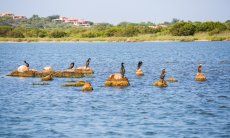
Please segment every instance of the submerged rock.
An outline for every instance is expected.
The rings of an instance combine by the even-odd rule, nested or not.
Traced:
[[[166,81],[161,82],[163,81],[161,80],[156,81],[153,85],[159,87],[167,87],[168,86]]]
[[[122,77],[122,75],[118,73],[111,75],[110,76],[107,80],[106,79],[105,86],[111,87],[115,86],[122,87],[129,86],[129,81],[126,77]]]
[[[31,84],[33,85],[49,85],[49,83],[43,82],[40,82],[36,83]]]
[[[170,77],[167,81],[171,83],[176,82],[178,82],[178,80],[174,79],[176,78]]]
[[[52,81],[53,79],[53,75],[51,74],[49,75],[48,75],[44,77],[43,76],[41,80],[44,81]]]
[[[76,81],[78,82],[64,84],[63,86],[68,87],[80,87],[84,86],[85,82],[86,81]]]
[[[207,80],[204,74],[202,73],[197,73],[196,77],[195,78],[196,81],[206,81]]]
[[[93,91],[93,87],[92,87],[91,83],[87,82],[83,85],[82,90],[83,92],[92,91]]]
[[[140,69],[136,70],[136,75],[139,76],[143,76],[144,74],[142,70],[143,69]]]

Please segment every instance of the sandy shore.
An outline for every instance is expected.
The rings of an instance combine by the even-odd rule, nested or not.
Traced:
[[[161,43],[174,42],[213,42],[215,41],[207,40],[202,40],[186,41],[181,41],[177,40],[179,41],[166,40],[162,41],[156,40],[154,41],[0,41],[0,43],[158,43],[163,42]],[[222,40],[225,41],[230,41],[228,40]]]

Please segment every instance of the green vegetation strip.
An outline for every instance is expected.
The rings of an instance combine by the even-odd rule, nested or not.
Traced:
[[[217,41],[230,40],[230,20],[223,22],[211,22],[213,21],[205,22],[187,22],[176,20],[175,19],[171,22],[165,22],[161,24],[156,25],[150,22],[144,23],[135,23],[123,22],[117,25],[112,25],[107,23],[95,24],[91,23],[92,27],[78,27],[71,24],[60,22],[54,22],[52,18],[58,18],[55,16],[43,17],[33,16],[28,19],[19,20],[15,20],[9,17],[0,17],[0,41],[25,42],[38,42],[43,41],[47,42],[52,41],[58,42],[67,41],[79,42],[80,41],[95,42],[95,41],[118,42],[130,42],[153,41]]]

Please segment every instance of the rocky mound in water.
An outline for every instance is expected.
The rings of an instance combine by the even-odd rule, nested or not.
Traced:
[[[18,67],[17,71],[21,73],[28,71],[29,71],[29,67],[25,66],[26,65],[22,65]]]
[[[70,72],[70,70],[58,71],[44,71],[44,70],[40,72],[35,70],[30,70],[22,72],[20,72],[17,70],[12,72],[8,75],[6,76],[21,77],[44,77],[51,74],[54,76],[52,77],[65,78],[79,78],[84,77],[84,74],[80,72],[75,70],[71,70]]]
[[[23,71],[23,72],[17,70],[12,72],[8,75],[6,76],[20,77],[37,77],[34,75],[38,72],[34,70]]]
[[[80,87],[84,86],[85,82],[86,81],[76,81],[78,82],[68,83],[67,83],[62,86],[69,87]]]
[[[54,71],[52,67],[48,66],[49,67],[44,67],[42,71],[44,73],[54,73]]]
[[[50,74],[48,75],[44,77],[43,76],[41,80],[44,81],[52,81],[53,80],[53,76],[54,75]]]
[[[167,79],[167,82],[174,83],[172,82],[177,82],[179,80],[174,79],[176,78],[170,77],[171,78]]]
[[[54,74],[55,77],[62,78],[79,78],[84,77],[84,74],[79,72],[75,70],[66,70],[62,71],[56,71]]]
[[[197,73],[196,77],[195,78],[196,81],[206,81],[207,80],[204,74],[202,73]]]
[[[80,73],[88,75],[93,74],[94,74],[94,72],[92,68],[88,67],[86,68],[84,65],[83,67],[79,67],[76,69],[75,70]]]
[[[122,77],[122,75],[118,73],[116,74],[111,75],[107,80],[106,79],[105,86],[107,86],[111,87],[115,86],[122,87],[129,86],[129,82],[128,78],[124,77]]]
[[[166,81],[163,81],[163,82],[160,80],[156,81],[153,85],[159,87],[167,87],[168,86]]]
[[[139,76],[143,76],[144,74],[142,70],[143,69],[140,69],[136,70],[136,75]]]
[[[82,90],[84,92],[86,92],[93,91],[93,87],[92,87],[91,83],[87,82],[83,85]]]

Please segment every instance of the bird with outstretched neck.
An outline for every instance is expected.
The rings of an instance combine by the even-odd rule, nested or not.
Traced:
[[[138,63],[137,69],[138,71],[141,67],[143,63],[144,62],[140,61]]]
[[[121,63],[121,67],[120,72],[122,76],[122,78],[124,78],[125,72],[125,70],[124,63]]]
[[[160,76],[160,80],[163,82],[161,83],[165,82],[164,77],[165,79],[166,71],[167,70],[163,69],[161,75]]]
[[[75,68],[74,67],[74,62],[72,62],[69,66],[68,70],[69,69]]]
[[[91,60],[91,58],[88,58],[88,61],[87,59],[85,67],[88,68]]]
[[[26,65],[24,66],[29,67],[29,62],[28,64],[25,60],[24,62]]]
[[[198,67],[198,73],[202,73],[202,66],[201,63]]]

